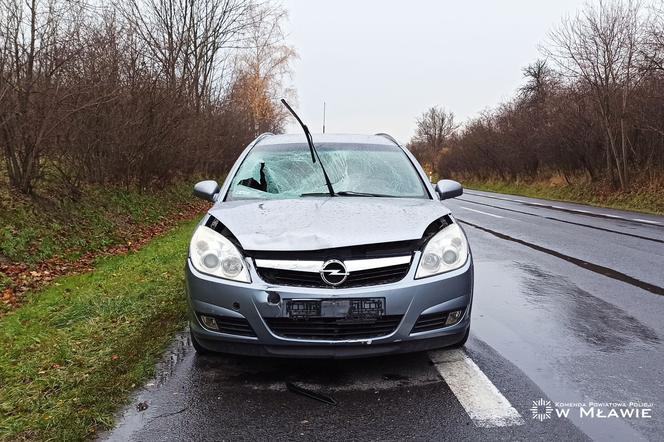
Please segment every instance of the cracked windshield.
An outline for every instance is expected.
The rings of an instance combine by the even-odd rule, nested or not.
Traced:
[[[372,196],[424,198],[428,196],[419,175],[406,155],[397,146],[338,143],[316,145],[320,158],[333,186],[335,193],[344,196]],[[306,144],[268,145],[254,147],[244,160],[233,180],[227,199],[280,199],[330,195],[319,162],[313,163],[310,150]]]

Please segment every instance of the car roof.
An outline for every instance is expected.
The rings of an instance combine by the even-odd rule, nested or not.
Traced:
[[[315,144],[322,143],[339,143],[385,145],[389,145],[393,146],[397,143],[388,137],[390,136],[378,135],[344,134],[317,134],[311,134]],[[275,145],[295,143],[307,143],[304,133],[290,134],[267,135],[259,139],[256,145]]]

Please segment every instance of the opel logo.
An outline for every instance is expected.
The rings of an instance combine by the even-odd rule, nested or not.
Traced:
[[[333,286],[337,286],[341,284],[346,280],[349,275],[345,266],[343,262],[338,260],[327,260],[323,265],[319,273],[323,281],[328,284]]]

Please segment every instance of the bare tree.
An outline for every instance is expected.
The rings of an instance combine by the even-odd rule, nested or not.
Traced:
[[[644,28],[643,9],[639,3],[616,1],[608,3],[587,4],[582,12],[573,18],[566,18],[559,27],[550,33],[551,46],[545,51],[569,77],[585,82],[592,91],[601,117],[606,137],[607,151],[606,150],[607,170],[611,176],[614,162],[621,188],[626,190],[629,184],[628,175],[628,147],[630,142],[626,129],[629,101],[635,88],[642,80],[642,71],[640,67],[641,47],[644,40]]]
[[[82,36],[86,4],[54,0],[32,0],[25,2],[14,0],[3,0],[0,7],[6,14],[2,19],[0,35],[0,87],[1,95],[0,126],[6,166],[11,184],[24,193],[31,193],[35,179],[39,176],[42,156],[52,145],[51,138],[56,130],[73,114],[92,105],[103,97],[97,97],[90,102],[82,102],[79,98],[80,90],[68,81],[67,73],[80,47],[77,43]]]
[[[454,134],[458,127],[454,120],[454,114],[434,105],[426,111],[416,120],[416,131],[412,146],[413,150],[419,152],[420,158],[431,165],[435,164],[438,156]]]
[[[559,81],[555,73],[546,60],[539,59],[522,69],[522,73],[526,80],[525,84],[519,88],[519,92],[522,98],[539,103],[543,102],[548,96],[554,90],[559,86]]]
[[[126,0],[118,5],[124,17],[130,24],[132,29],[143,42],[152,62],[165,78],[170,88],[189,95],[194,101],[197,108],[203,106],[203,98],[212,94],[214,88],[226,85],[220,75],[224,72],[223,63],[229,55],[225,50],[242,47],[247,33],[254,24],[253,10],[255,3],[251,0]]]
[[[278,102],[280,98],[292,98],[294,92],[283,83],[290,77],[290,63],[297,55],[294,49],[285,43],[285,37],[283,29],[283,22],[287,17],[286,11],[277,6],[259,4],[252,7],[253,23],[247,32],[246,41],[247,49],[238,56],[239,75],[238,84],[244,87],[242,103],[254,128],[254,134],[269,131],[280,131],[284,124],[288,114]]]
[[[664,0],[660,0],[650,6],[651,16],[646,29],[647,37],[643,49],[644,58],[646,63],[644,67],[647,70],[654,70],[664,72]]]

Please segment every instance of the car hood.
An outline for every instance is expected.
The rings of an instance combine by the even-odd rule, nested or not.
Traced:
[[[268,251],[313,250],[368,244],[420,239],[430,223],[450,212],[440,201],[420,199],[354,197],[312,197],[299,199],[224,202],[212,208],[209,213],[223,223],[236,237],[245,250]]]

